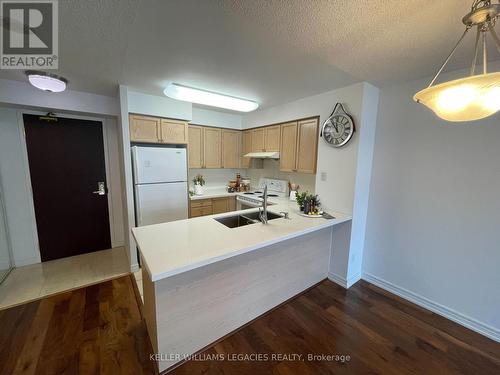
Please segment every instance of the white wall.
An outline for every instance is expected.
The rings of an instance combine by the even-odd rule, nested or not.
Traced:
[[[229,180],[236,180],[236,173],[241,173],[242,176],[244,176],[246,171],[238,169],[188,169],[188,181],[190,188],[193,184],[192,181],[197,174],[203,175],[206,183],[206,188],[211,188],[222,187],[227,186]]]
[[[440,120],[428,109],[412,101],[412,95],[429,83],[429,78],[382,89],[381,94],[376,137],[363,266],[365,278],[409,299],[500,341],[500,114],[472,123],[450,123]],[[499,63],[492,70],[500,70]],[[447,77],[456,77],[457,71]]]
[[[128,113],[132,113],[169,118],[187,120],[191,120],[192,116],[192,104],[187,102],[175,100],[164,96],[159,96],[146,94],[132,91],[127,88]]]
[[[24,143],[19,126],[19,121],[22,121],[23,109],[13,108],[0,108],[0,174],[3,185],[7,221],[12,248],[13,260],[16,266],[20,266],[40,262],[35,218],[32,203],[32,198],[29,185],[29,172],[25,152]],[[111,193],[111,202],[113,213],[111,220],[114,246],[123,246],[123,226],[121,188],[121,172],[118,154],[117,127],[116,120],[103,118],[102,120],[107,130],[107,137],[106,141],[109,157],[109,169],[108,182]]]
[[[119,113],[119,103],[117,98],[70,90],[59,93],[53,93],[45,92],[35,88],[28,83],[24,82],[0,79],[0,102],[4,105],[35,109],[41,108],[62,111],[69,111],[76,114],[87,114],[109,116],[117,116]]]
[[[192,117],[190,122],[194,124],[227,128],[241,130],[242,128],[242,116],[238,114],[229,113],[216,111],[197,107],[193,106],[192,111]]]
[[[320,197],[324,210],[339,211],[353,215],[352,229],[350,233],[350,240],[337,241],[336,251],[332,258],[337,267],[331,269],[333,281],[343,280],[341,284],[349,286],[361,278],[361,268],[365,236],[366,215],[368,208],[368,196],[372,164],[373,146],[375,134],[378,103],[378,89],[366,83],[360,83],[354,85],[298,100],[287,104],[251,112],[243,116],[243,129],[320,115],[320,127],[330,115],[336,103],[340,102],[344,104],[347,110],[354,118],[356,125],[356,133],[348,145],[339,149],[333,148],[320,139],[318,145],[318,154],[317,171],[315,183],[315,191]],[[322,180],[322,174],[326,174],[326,179]],[[350,230],[342,230],[344,235]]]

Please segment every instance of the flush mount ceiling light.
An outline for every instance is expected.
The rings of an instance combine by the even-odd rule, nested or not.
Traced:
[[[64,78],[60,76],[42,71],[27,71],[25,72],[28,77],[29,82],[35,87],[41,90],[49,92],[61,92],[65,90],[68,81]]]
[[[164,94],[169,97],[175,99],[199,104],[227,109],[244,112],[249,112],[258,108],[259,104],[253,101],[243,99],[225,95],[204,90],[190,87],[174,83],[170,83],[164,91]]]
[[[496,21],[500,16],[500,4],[492,4],[491,0],[474,0],[471,10],[462,20],[466,27],[465,31],[427,88],[415,94],[414,100],[428,107],[444,120],[456,122],[479,120],[488,117],[500,110],[500,72],[488,73],[487,68],[487,61],[488,57],[486,43],[486,39],[488,32],[495,43],[500,54],[500,40],[494,28]],[[469,30],[477,27],[475,42],[475,48],[470,71],[470,76],[433,86],[439,76],[452,57]],[[483,60],[483,74],[475,74],[477,59],[481,40],[482,44]]]

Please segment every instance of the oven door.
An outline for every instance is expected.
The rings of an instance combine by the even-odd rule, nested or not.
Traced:
[[[261,204],[253,203],[240,198],[238,195],[236,198],[236,209],[239,210],[243,210],[252,208],[256,208],[261,206]]]

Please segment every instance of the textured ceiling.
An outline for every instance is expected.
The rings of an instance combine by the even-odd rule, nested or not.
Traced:
[[[460,19],[470,8],[471,0],[238,0],[231,1],[200,0],[61,0],[60,5],[60,73],[69,79],[72,89],[115,96],[118,83],[130,86],[140,91],[160,95],[167,83],[173,81],[256,100],[267,106],[274,105],[364,80],[380,86],[425,77],[433,74],[463,31]],[[473,40],[472,34],[459,52],[449,68],[463,68],[469,64]],[[0,78],[25,80],[21,72],[1,71]],[[491,53],[492,58],[500,57]]]

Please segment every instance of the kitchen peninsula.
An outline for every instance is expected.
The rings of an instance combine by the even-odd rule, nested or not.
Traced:
[[[144,314],[154,349],[159,355],[159,371],[165,370],[278,305],[327,277],[332,249],[332,235],[335,225],[351,220],[350,216],[330,211],[335,219],[311,218],[300,216],[296,204],[285,198],[270,198],[268,211],[272,213],[289,212],[289,218],[281,217],[271,220],[267,224],[257,223],[231,228],[216,220],[241,214],[254,216],[257,209],[251,209],[134,228],[133,232],[141,255],[143,274],[144,302]]]

